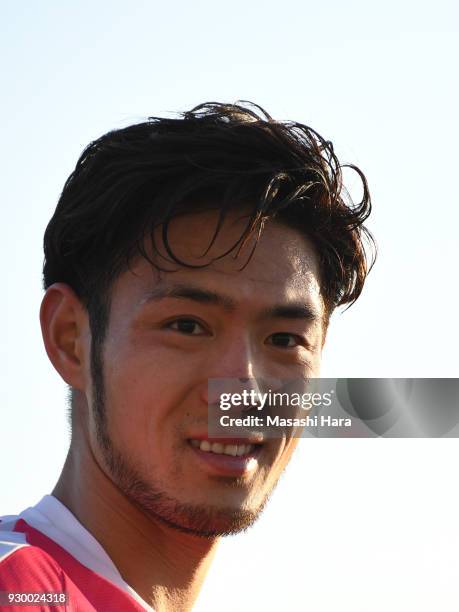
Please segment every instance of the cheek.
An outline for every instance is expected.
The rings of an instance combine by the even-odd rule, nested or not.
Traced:
[[[286,440],[282,451],[276,462],[274,467],[272,471],[273,480],[277,480],[288,464],[299,442],[299,438],[291,438]]]
[[[157,456],[171,453],[182,440],[177,434],[183,427],[188,412],[196,414],[196,405],[193,410],[186,410],[198,401],[197,386],[197,373],[193,371],[193,361],[189,359],[173,359],[162,350],[154,349],[143,350],[138,348],[114,351],[111,356],[107,351],[104,365],[105,399],[109,434],[118,449],[135,457],[142,462],[150,461]]]

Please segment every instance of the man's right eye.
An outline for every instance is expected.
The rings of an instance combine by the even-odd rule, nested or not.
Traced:
[[[203,327],[200,323],[193,319],[181,318],[169,323],[167,326],[169,328],[184,334],[191,335],[202,335],[206,333]]]

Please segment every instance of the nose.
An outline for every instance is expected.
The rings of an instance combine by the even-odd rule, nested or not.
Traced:
[[[220,349],[218,354],[212,354],[213,362],[207,371],[207,379],[203,388],[203,400],[208,404],[213,404],[219,401],[221,392],[232,393],[240,393],[245,390],[249,391],[254,390],[257,394],[260,390],[256,378],[263,376],[262,365],[250,343],[249,339],[235,333]]]
[[[259,361],[251,341],[244,332],[244,330],[234,330],[225,341],[227,342],[222,342],[217,349],[212,355],[213,363],[207,368],[208,378],[228,378],[239,379],[247,381],[261,374]]]

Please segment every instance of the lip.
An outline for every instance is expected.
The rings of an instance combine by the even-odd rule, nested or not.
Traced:
[[[210,451],[203,451],[198,448],[193,447],[188,440],[188,447],[193,453],[195,458],[199,463],[201,468],[213,475],[232,477],[242,477],[251,473],[258,468],[258,459],[262,449],[262,445],[256,445],[249,455],[241,456],[234,456],[214,453]],[[232,438],[230,439],[224,439],[226,444],[235,443],[250,443],[249,439],[238,439]],[[222,438],[214,439],[203,436],[204,437],[193,437],[193,439],[199,439],[218,442],[222,443]]]
[[[206,440],[210,442],[210,443],[217,442],[225,444],[253,444],[258,445],[262,444],[265,440],[263,434],[257,435],[249,435],[245,437],[211,437],[204,433],[200,434],[192,435],[188,436],[188,440],[194,439],[199,441]]]

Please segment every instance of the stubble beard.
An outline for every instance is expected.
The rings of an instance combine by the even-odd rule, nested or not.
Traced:
[[[97,442],[102,455],[106,470],[116,486],[133,504],[150,517],[180,531],[207,538],[212,538],[240,533],[253,525],[262,513],[271,494],[272,488],[255,511],[241,508],[220,507],[209,505],[188,504],[179,501],[151,482],[147,483],[125,455],[118,450],[109,436],[105,406],[105,390],[101,349],[93,345],[91,353],[91,368],[93,392],[93,412],[95,421]]]

